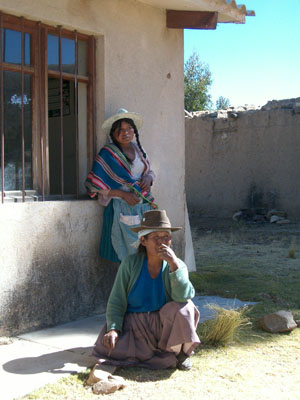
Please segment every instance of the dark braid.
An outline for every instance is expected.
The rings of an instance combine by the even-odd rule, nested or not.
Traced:
[[[135,132],[136,141],[139,148],[142,153],[144,158],[145,158],[146,160],[147,156],[140,142],[139,138],[139,134],[137,130],[133,131]]]
[[[147,251],[145,246],[143,245],[141,244],[143,243],[139,243],[139,245],[137,249],[137,253],[146,254],[147,256]],[[149,234],[145,235],[144,234],[144,238],[148,239],[148,236]]]
[[[122,150],[121,146],[119,144],[115,139],[113,135],[113,134],[117,129],[119,133],[119,131],[121,127],[122,121],[124,121],[129,124],[133,127],[136,140],[138,146],[143,155],[144,158],[148,157],[147,156],[140,142],[139,138],[139,134],[133,119],[124,118],[114,122],[111,128],[110,132],[110,136],[113,142],[119,149],[126,158],[131,165],[132,163],[132,162]]]
[[[140,243],[137,249],[137,253],[146,254],[147,254],[145,246],[144,246]]]

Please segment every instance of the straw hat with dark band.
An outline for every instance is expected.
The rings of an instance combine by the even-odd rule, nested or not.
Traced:
[[[143,119],[139,114],[132,112],[128,112],[127,110],[123,108],[119,108],[116,113],[104,121],[102,128],[106,134],[109,134],[113,123],[121,119],[125,119],[125,118],[133,120],[134,123],[137,129],[140,129],[143,124]]]
[[[134,228],[131,228],[132,231],[137,232],[141,231],[142,230],[152,229],[156,229],[161,231],[165,229],[165,230],[176,231],[182,229],[182,227],[172,227],[169,218],[168,218],[165,210],[151,210],[144,213],[142,218],[141,225]]]

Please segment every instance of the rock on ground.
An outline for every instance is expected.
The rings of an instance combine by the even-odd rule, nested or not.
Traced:
[[[297,323],[295,321],[291,312],[282,310],[277,312],[263,316],[259,321],[259,326],[264,330],[271,333],[278,333],[291,331],[297,327]]]
[[[113,376],[112,373],[102,366],[98,364],[95,364],[86,382],[87,385],[92,386],[93,393],[98,394],[106,394],[113,393],[118,390],[124,388],[126,384],[125,380],[121,377],[117,376]],[[116,367],[113,367],[113,372],[115,371]]]

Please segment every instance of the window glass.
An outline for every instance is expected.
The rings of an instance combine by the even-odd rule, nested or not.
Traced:
[[[75,41],[71,39],[63,38],[62,39],[62,68],[63,72],[71,73],[74,74],[75,72]]]
[[[40,30],[39,25],[19,18],[16,25],[12,26],[15,16],[7,22],[4,18],[2,33],[3,78],[0,82],[0,88],[3,93],[3,105],[0,97],[0,127],[4,126],[3,137],[3,144],[0,129],[0,194],[3,187],[6,192],[4,202],[22,201],[23,180],[25,183],[25,201],[32,201],[40,195],[42,188],[43,200],[49,196],[62,199],[64,195],[72,197],[86,193],[83,183],[87,174],[88,158],[92,145],[92,128],[88,123],[88,116],[94,107],[87,101],[91,96],[93,80],[88,74],[89,67],[88,62],[90,41],[89,37],[79,34],[77,52],[75,42],[75,32],[62,30],[65,37],[61,37],[61,50],[59,30],[49,27],[49,34],[39,36]],[[44,90],[44,78],[37,72],[48,67],[48,90]],[[76,62],[78,66],[78,74],[88,79],[78,79],[76,86],[74,77]],[[62,71],[64,74],[62,82],[59,78],[59,66],[60,51]],[[32,68],[26,68],[21,72],[21,63]],[[24,34],[20,29],[20,23],[24,24]],[[32,92],[33,80],[37,89]],[[43,56],[45,48],[47,54],[46,61]],[[22,90],[22,74],[23,72],[24,86]],[[24,60],[22,60],[22,50],[24,50]],[[5,182],[1,182],[3,172]],[[92,74],[95,66],[91,66]],[[34,42],[36,48],[31,48]],[[21,142],[24,133],[24,143]],[[30,29],[30,34],[25,31]],[[2,160],[2,149],[4,156]]]
[[[64,181],[64,194],[76,194],[76,148],[75,125],[74,90],[74,83],[63,79],[63,159]],[[49,147],[49,160],[50,182],[50,194],[61,194],[61,171],[62,167],[61,162],[61,151],[60,110],[60,84],[59,79],[49,78],[48,83],[48,92],[49,114],[48,125]]]
[[[9,63],[17,64],[21,65],[22,43],[22,35],[20,31],[18,31],[7,29],[3,29],[3,36],[4,58],[4,62]],[[24,65],[30,65],[30,34],[26,33],[24,35]]]
[[[52,70],[59,70],[59,40],[58,36],[48,34],[48,68]]]
[[[68,73],[75,74],[75,42],[74,40],[62,37],[61,41],[62,51],[62,71]],[[54,35],[48,34],[48,69],[59,71],[59,37]]]
[[[78,138],[79,174],[79,185],[80,193],[84,194],[86,193],[86,189],[84,185],[85,180],[88,174],[88,166],[87,155],[88,151],[87,142],[87,120],[88,106],[87,104],[88,86],[86,83],[79,82],[78,85]]]
[[[25,65],[29,65],[31,64],[30,55],[30,34],[25,33],[24,38],[25,36],[25,58],[24,63]]]
[[[6,71],[4,73],[4,152],[4,174],[5,178],[4,185],[4,190],[22,190],[22,179],[23,175],[22,166],[22,130],[21,107],[22,100],[21,97],[21,74],[16,72]],[[32,189],[32,106],[31,79],[31,75],[25,75],[24,80],[24,93],[23,97],[24,111],[24,134],[25,156],[25,189]],[[1,163],[0,166],[1,171]]]

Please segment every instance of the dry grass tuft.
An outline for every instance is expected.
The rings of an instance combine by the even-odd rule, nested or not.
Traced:
[[[203,344],[212,345],[218,345],[225,346],[237,339],[242,328],[251,325],[249,318],[245,316],[247,310],[247,306],[237,310],[232,309],[228,310],[215,305],[208,305],[209,308],[213,309],[216,313],[215,319],[206,321],[198,326],[197,332]]]
[[[296,258],[295,253],[295,247],[293,243],[292,243],[289,249],[288,258],[296,259],[294,258]]]

